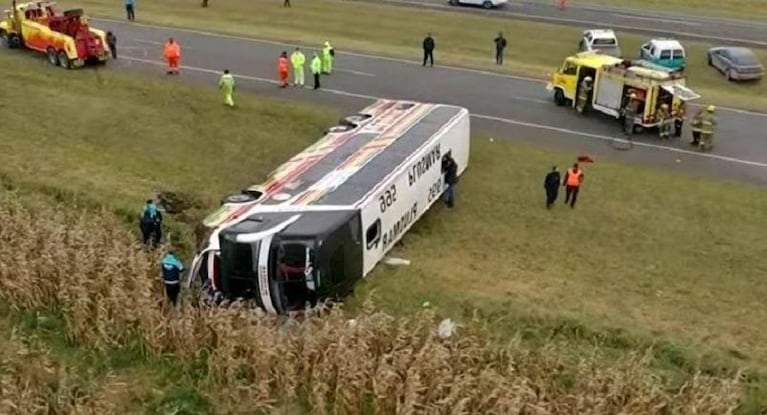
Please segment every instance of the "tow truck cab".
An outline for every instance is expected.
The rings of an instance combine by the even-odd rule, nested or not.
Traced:
[[[362,256],[359,212],[351,210],[335,211],[279,212],[256,214],[220,231],[218,237],[219,247],[217,260],[212,251],[207,260],[214,260],[213,267],[205,267],[215,273],[214,285],[228,299],[251,299],[268,312],[280,314],[303,309],[324,299],[341,297],[349,293],[362,274],[363,261]]]

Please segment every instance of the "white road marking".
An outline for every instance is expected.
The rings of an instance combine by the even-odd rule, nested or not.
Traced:
[[[160,30],[164,30],[182,32],[211,37],[245,41],[255,43],[283,46],[296,46],[296,44],[249,37],[223,34],[192,29],[169,27],[165,26],[137,23],[131,23],[132,26],[137,26]],[[537,78],[515,75],[505,74],[483,70],[451,66],[438,65],[436,68],[445,69],[458,72],[467,73],[510,79],[546,84],[547,81]],[[412,60],[376,55],[345,51],[338,54],[364,58],[394,62],[416,66],[421,66],[421,63]],[[767,113],[736,108],[718,106],[719,111],[731,112],[745,115],[762,117],[767,118]],[[125,23],[124,21],[112,19],[100,18],[95,18],[91,20],[118,23]],[[702,105],[691,104],[692,107],[699,107]],[[304,45],[300,45],[306,47],[311,47]]]
[[[614,137],[547,125],[532,123],[494,116],[472,113],[471,117],[531,128],[547,130],[571,135],[575,135],[602,140],[617,140]],[[634,141],[635,146],[655,149],[704,158],[712,159],[749,166],[767,168],[767,163],[747,160],[709,153],[703,153],[660,145]],[[337,95],[358,98],[368,100],[376,100],[385,98],[333,89],[322,88],[317,91]],[[246,75],[232,74],[237,78],[277,85],[278,81],[270,79]],[[205,68],[182,65],[182,69],[198,72],[219,75],[221,71]],[[122,59],[160,66],[165,65],[161,62],[133,57],[126,57]]]
[[[156,41],[140,39],[127,39],[127,42],[134,42],[147,44],[159,46],[164,46],[165,43]],[[183,45],[182,44],[182,49],[193,50],[194,50],[194,48]]]
[[[376,75],[371,73],[364,72],[346,69],[336,68],[333,70],[335,71],[357,75],[369,77],[376,77]]]
[[[701,24],[694,22],[682,20],[677,20],[660,18],[656,17],[649,17],[630,15],[627,14],[613,13],[614,16],[623,18],[640,20],[653,21],[663,22],[682,25],[691,26],[701,26]]]

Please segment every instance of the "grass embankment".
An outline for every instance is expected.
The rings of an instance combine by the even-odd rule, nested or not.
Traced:
[[[656,11],[667,11],[714,17],[723,17],[750,20],[763,20],[767,18],[767,0],[638,0],[569,0],[567,4],[576,5],[605,5],[613,7],[623,7]]]
[[[332,0],[313,0],[309,2],[298,2],[291,8],[284,8],[281,1],[262,1],[214,0],[206,10],[187,0],[160,0],[138,5],[138,22],[193,28],[224,33],[273,39],[280,41],[319,45],[327,38],[341,54],[345,50],[363,51],[418,60],[421,56],[421,40],[427,31],[433,32],[437,42],[436,63],[460,65],[514,73],[544,78],[559,67],[565,57],[576,51],[582,28],[537,23],[471,14]],[[736,84],[728,82],[715,70],[707,66],[705,51],[712,45],[694,42],[684,42],[690,59],[688,84],[702,94],[704,99],[720,104],[767,111],[767,82]],[[122,8],[111,0],[79,0],[76,5],[94,15],[124,19]],[[509,40],[506,66],[499,68],[494,63],[492,40],[498,31],[503,31]],[[626,55],[638,54],[639,45],[649,37],[620,33],[619,40]],[[763,63],[767,61],[767,51],[756,50]],[[342,56],[338,65],[344,66]]]
[[[460,185],[458,209],[449,212],[438,207],[409,234],[400,254],[414,261],[410,268],[380,268],[360,290],[358,299],[373,288],[387,311],[410,312],[429,300],[445,315],[464,320],[475,307],[494,330],[450,351],[426,338],[426,331],[405,329],[408,324],[425,327],[428,316],[375,329],[383,317],[363,314],[367,334],[337,331],[324,334],[318,326],[306,329],[318,338],[312,350],[365,347],[373,354],[394,346],[399,358],[421,362],[409,369],[422,375],[432,391],[448,385],[431,372],[431,356],[447,352],[449,362],[463,352],[478,359],[490,345],[487,338],[521,333],[523,343],[508,353],[524,357],[528,343],[549,344],[563,361],[572,362],[558,344],[581,351],[597,338],[604,343],[599,357],[584,364],[618,371],[627,351],[641,350],[657,338],[664,342],[649,365],[669,371],[674,380],[688,379],[698,362],[714,373],[744,365],[762,372],[767,367],[766,334],[758,329],[767,316],[760,302],[767,293],[758,279],[767,269],[760,247],[767,197],[760,189],[716,183],[602,162],[587,171],[587,183],[578,209],[542,210],[541,178],[551,163],[568,164],[570,156],[499,142],[478,140],[474,143],[472,166]],[[100,207],[117,212],[123,222],[133,218],[143,199],[159,188],[183,191],[207,206],[214,206],[219,196],[254,182],[317,137],[335,118],[331,111],[290,106],[269,99],[241,96],[237,111],[225,111],[214,92],[176,84],[88,71],[62,72],[25,56],[0,55],[0,75],[6,80],[4,117],[0,169],[6,185],[26,193],[53,196],[68,207]],[[239,314],[198,313],[186,308],[168,324],[156,306],[161,294],[154,261],[136,252],[111,215],[88,212],[83,219],[68,218],[61,204],[59,217],[46,210],[31,217],[11,201],[4,201],[3,239],[15,242],[3,245],[2,293],[6,302],[26,309],[45,309],[64,318],[57,331],[74,340],[110,351],[120,345],[139,347],[141,358],[156,359],[165,351],[180,355],[190,387],[173,395],[185,397],[190,390],[217,390],[232,399],[240,379],[227,375],[248,366],[258,373],[290,373],[299,378],[247,378],[254,382],[273,381],[282,389],[249,390],[243,402],[267,402],[263,396],[287,400],[297,397],[317,403],[324,399],[356,408],[360,401],[322,389],[333,381],[320,373],[343,377],[342,360],[325,360],[306,370],[289,363],[310,338],[268,340],[275,321],[258,319],[259,330],[244,330],[241,324],[226,325]],[[472,401],[495,390],[505,393],[533,373],[548,373],[545,354],[534,356],[536,368],[507,383],[510,373],[496,373],[487,388],[466,387],[455,393]],[[165,368],[150,361],[137,372],[158,383],[167,378],[179,361]],[[425,355],[418,357],[390,344],[405,332]],[[551,377],[532,379],[555,400],[564,390]],[[407,390],[382,390],[381,406],[409,395]],[[236,344],[251,347],[241,362],[226,362]],[[636,376],[643,397],[659,381]],[[466,382],[480,382],[471,368],[455,364]],[[30,119],[29,107],[39,114],[57,114],[52,123]],[[565,378],[581,379],[583,366],[568,366]],[[349,390],[373,392],[356,379],[348,379]],[[575,381],[577,396],[598,393]],[[749,408],[756,410],[759,391],[753,391]],[[384,358],[360,352],[370,363]],[[275,366],[285,369],[273,372],[257,369]],[[493,356],[488,365],[505,366]],[[726,400],[725,390],[710,392]],[[437,397],[415,397],[420,403]]]

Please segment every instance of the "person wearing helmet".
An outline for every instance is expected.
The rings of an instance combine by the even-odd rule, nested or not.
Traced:
[[[715,108],[713,105],[709,105],[701,115],[700,124],[700,149],[706,151],[710,149],[713,145],[714,129],[717,123],[717,122],[714,116]]]
[[[593,81],[590,76],[586,76],[581,82],[578,91],[576,102],[576,109],[579,113],[583,113],[588,103],[593,87]]]
[[[629,96],[628,102],[625,107],[623,112],[624,116],[624,135],[632,135],[634,131],[634,127],[635,119],[638,113],[639,101],[635,92],[631,92]]]
[[[657,113],[656,118],[658,122],[659,135],[661,140],[667,140],[670,138],[671,128],[671,116],[668,105],[665,103],[663,103]]]

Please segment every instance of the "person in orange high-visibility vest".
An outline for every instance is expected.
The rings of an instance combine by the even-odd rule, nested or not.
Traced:
[[[280,87],[283,88],[288,86],[289,66],[287,52],[283,51],[280,56],[278,62],[278,68]]]
[[[569,203],[571,208],[574,208],[576,202],[579,189],[584,179],[584,175],[583,170],[578,167],[580,166],[576,163],[569,169],[568,169],[563,180],[563,185],[566,190],[565,204]]]
[[[168,66],[167,74],[179,74],[179,66],[181,51],[180,45],[173,38],[169,38],[165,45],[164,50],[164,56],[167,62]]]

